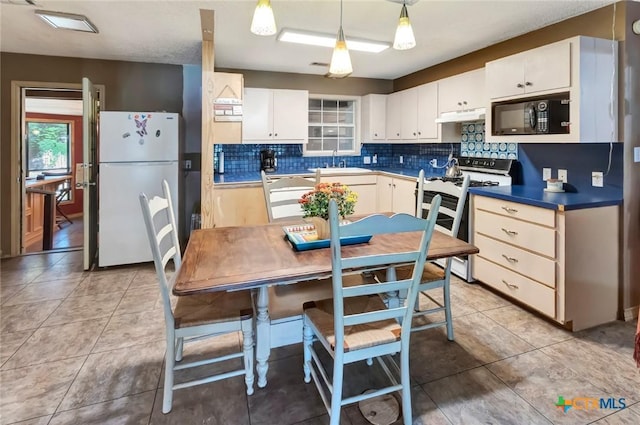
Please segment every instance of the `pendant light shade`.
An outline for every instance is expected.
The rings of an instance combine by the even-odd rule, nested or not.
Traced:
[[[329,73],[335,76],[347,75],[352,73],[353,71],[349,53],[343,31],[342,26],[341,26],[338,32],[335,47],[333,52],[329,70]]]
[[[393,48],[397,50],[407,50],[413,48],[416,44],[414,35],[410,21],[408,16],[408,12],[405,4],[403,4],[397,28],[396,30]]]
[[[267,36],[274,35],[277,30],[273,11],[271,7],[270,0],[258,0],[254,13],[251,25],[251,32],[257,35]]]
[[[336,42],[329,69],[329,73],[334,77],[345,77],[352,73],[353,70],[342,26],[342,0],[341,0],[340,7],[340,25],[336,40]]]

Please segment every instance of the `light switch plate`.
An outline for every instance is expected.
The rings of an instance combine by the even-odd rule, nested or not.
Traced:
[[[563,183],[567,183],[568,182],[567,175],[567,170],[563,169],[558,169],[558,179],[562,181]]]
[[[543,168],[542,179],[545,181],[551,178],[551,168]]]
[[[366,165],[371,164],[371,157],[369,156],[364,156],[363,159],[363,163]]]
[[[640,162],[640,147],[634,147],[634,162]]]
[[[595,187],[603,187],[603,172],[592,172],[592,186]]]
[[[402,164],[403,164],[404,160],[403,162],[403,155],[400,155],[399,158],[399,163]]]

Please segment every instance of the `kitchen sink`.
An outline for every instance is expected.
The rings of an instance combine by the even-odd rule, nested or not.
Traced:
[[[321,174],[350,174],[365,173],[369,173],[373,170],[356,167],[342,167],[344,168],[336,167],[329,168],[320,168]],[[316,172],[317,168],[309,168],[308,170],[312,172]]]

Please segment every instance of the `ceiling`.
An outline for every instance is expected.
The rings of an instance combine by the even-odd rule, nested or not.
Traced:
[[[215,13],[215,67],[315,74],[325,75],[328,67],[311,65],[312,62],[329,63],[332,48],[307,46],[278,42],[276,36],[264,37],[253,35],[249,29],[256,0],[188,1],[136,0],[35,0],[36,6],[28,5],[25,0],[0,0],[0,51],[35,54],[174,64],[201,64],[201,29],[199,9],[213,9]],[[406,51],[396,51],[390,48],[379,54],[351,52],[354,77],[394,79],[502,41],[609,4],[613,0],[498,0],[494,1],[472,0],[419,0],[408,8],[417,43],[416,48]],[[392,42],[401,6],[386,0],[344,0],[343,26],[347,40],[350,36]],[[291,28],[336,34],[339,27],[339,0],[271,0],[278,29]],[[99,34],[52,29],[33,13],[37,9],[84,14],[98,27]]]

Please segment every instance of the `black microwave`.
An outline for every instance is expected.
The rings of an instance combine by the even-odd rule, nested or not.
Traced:
[[[496,103],[492,103],[492,135],[519,135],[542,134],[568,134],[570,129],[569,112],[569,100],[565,99],[544,99],[540,100],[532,100],[512,102]]]

